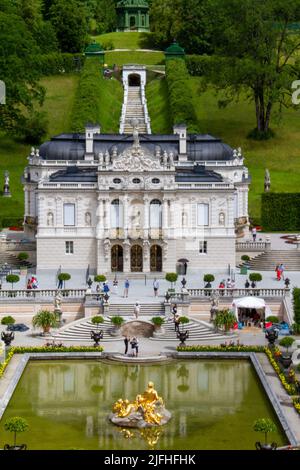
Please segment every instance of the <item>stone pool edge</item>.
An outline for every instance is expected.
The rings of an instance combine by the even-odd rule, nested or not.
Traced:
[[[266,374],[255,353],[251,352],[175,352],[170,354],[166,354],[167,357],[175,359],[250,359],[251,363],[254,368],[272,407],[291,445],[298,445],[299,443],[286,417],[282,407],[275,393],[267,380]],[[33,360],[86,359],[104,359],[116,353],[86,352],[59,352],[55,353],[24,353],[21,358],[0,402],[0,421],[4,413],[19,381],[27,365],[29,360]],[[153,362],[150,358],[150,361],[142,361],[150,363]],[[120,363],[125,363],[120,361]]]

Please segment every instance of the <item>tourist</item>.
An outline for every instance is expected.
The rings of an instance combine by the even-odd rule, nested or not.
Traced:
[[[172,308],[172,313],[174,317],[175,317],[175,316],[177,313],[177,304],[174,304]]]
[[[220,295],[224,296],[225,282],[226,281],[222,280],[219,285],[219,289],[221,289],[220,294]]]
[[[128,351],[128,346],[130,341],[130,337],[126,336],[124,338],[125,350],[124,354],[126,355]]]
[[[140,307],[139,302],[136,302],[135,306],[134,307],[134,314],[136,318],[137,320],[140,312]]]
[[[247,279],[246,278],[245,287],[247,290],[250,286],[249,280]]]
[[[118,292],[118,282],[116,278],[115,278],[113,282],[113,284],[114,294],[116,294],[117,296]]]
[[[282,263],[279,265],[279,270],[282,278],[284,281],[284,272],[285,268],[283,264]]]
[[[109,294],[107,293],[111,290],[110,289],[107,283],[105,281],[103,285],[103,290],[104,294]]]
[[[276,265],[275,271],[276,273],[276,277],[279,282],[281,279],[281,272],[279,266],[280,265]]]
[[[29,277],[27,284],[27,289],[32,289],[32,282],[30,278]]]
[[[62,289],[63,287],[63,280],[61,279],[59,279],[58,285],[58,289]]]
[[[138,352],[138,341],[136,337],[133,337],[131,341],[130,341],[132,352],[132,356],[137,356]]]
[[[284,283],[286,288],[288,289],[290,284],[290,279],[289,278],[285,278]]]
[[[36,277],[32,276],[31,280],[31,284],[33,289],[37,289],[39,287],[38,282]]]
[[[153,283],[154,295],[156,298],[158,294],[159,285],[159,281],[155,278]]]
[[[257,231],[256,227],[253,227],[252,230],[252,234],[253,242],[254,242],[256,241]]]
[[[124,289],[124,298],[127,297],[128,297],[129,288],[130,284],[128,279],[125,280]]]
[[[180,317],[177,313],[174,318],[175,332],[179,332],[180,318]]]
[[[231,282],[231,281],[228,277],[226,284],[226,288],[229,289],[232,287]]]
[[[97,296],[96,299],[98,302],[100,299],[100,295],[101,289],[99,284],[97,284],[96,289]]]

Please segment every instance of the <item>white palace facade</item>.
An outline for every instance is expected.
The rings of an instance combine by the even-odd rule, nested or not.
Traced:
[[[174,133],[169,135],[139,134],[136,126],[132,135],[120,134],[102,134],[99,125],[87,125],[85,134],[62,134],[41,145],[39,149],[32,149],[23,179],[25,198],[25,228],[26,236],[37,241],[37,270],[52,270],[60,268],[64,271],[86,270],[88,266],[91,273],[108,274],[115,272],[129,273],[133,272],[154,273],[176,271],[179,259],[188,259],[188,271],[206,270],[223,271],[230,266],[235,266],[235,247],[237,222],[242,222],[247,230],[248,216],[248,190],[250,178],[240,149],[234,150],[220,140],[209,135],[188,135],[185,125],[174,126]]]

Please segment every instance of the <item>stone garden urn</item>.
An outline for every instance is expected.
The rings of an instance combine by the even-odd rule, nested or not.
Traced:
[[[1,334],[1,338],[5,344],[5,346],[10,346],[11,343],[14,339],[14,333],[12,332],[2,332]]]
[[[189,336],[189,331],[187,330],[184,332],[179,332],[177,333],[177,337],[180,341],[180,346],[185,346],[185,342],[186,340]]]

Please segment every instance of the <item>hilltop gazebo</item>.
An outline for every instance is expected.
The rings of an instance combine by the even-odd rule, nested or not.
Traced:
[[[185,51],[174,39],[174,42],[164,51],[165,57],[166,60],[173,59],[179,59],[177,58],[184,59],[185,57]]]
[[[116,11],[117,10],[118,23],[117,31],[122,31],[149,32],[149,6],[147,0],[122,0],[117,3]]]
[[[105,52],[102,47],[99,43],[93,42],[87,46],[84,53],[87,58],[90,57],[95,57],[99,58],[99,61],[103,66],[105,57]]]

